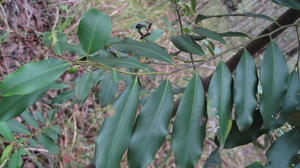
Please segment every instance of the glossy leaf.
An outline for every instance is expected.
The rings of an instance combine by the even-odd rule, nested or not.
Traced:
[[[93,72],[86,72],[81,76],[76,79],[75,88],[75,95],[77,99],[78,100],[82,103],[87,99],[92,89],[94,83],[93,78],[94,80]]]
[[[50,153],[55,155],[58,154],[60,149],[59,148],[59,147],[51,138],[44,134],[41,134],[38,138],[38,140]]]
[[[173,62],[170,56],[165,49],[159,46],[154,43],[150,42],[141,42],[130,39],[126,39],[122,41],[115,43],[112,44],[111,47],[121,52],[122,52],[135,55],[138,56],[143,56],[149,58],[155,59],[167,62],[168,63],[173,64]]]
[[[112,31],[112,24],[110,18],[105,14],[101,12],[96,9],[90,9],[82,18],[80,21],[78,29],[78,35],[80,43],[82,47],[87,54],[91,54],[104,47],[110,38]]]
[[[249,17],[253,17],[267,20],[273,22],[274,22],[276,21],[272,18],[268,16],[262,14],[258,14],[252,13],[247,12],[247,13],[234,14],[230,14],[216,15],[208,16],[200,14],[196,16],[195,22],[196,24],[206,19],[213,18],[227,17],[232,16],[238,16]]]
[[[15,139],[10,128],[9,127],[6,121],[0,121],[0,135],[2,135],[7,141],[12,142],[15,140]]]
[[[190,53],[198,55],[204,55],[204,53],[200,45],[197,44],[194,40],[192,36],[186,35],[182,35],[180,36],[172,36],[171,39],[172,43],[180,50],[184,52]]]
[[[193,32],[205,37],[218,41],[224,44],[226,43],[222,36],[218,33],[205,28],[200,27],[196,27],[198,28],[193,29]]]
[[[280,137],[275,141],[267,152],[267,157],[269,161],[270,165],[270,167],[275,168],[282,168],[289,167],[293,157],[295,156],[300,148],[300,128],[296,127],[291,130]]]
[[[153,71],[152,68],[147,65],[141,63],[137,58],[129,56],[125,56],[121,57],[109,58],[96,56],[91,58],[92,61],[97,61],[107,66],[114,67],[120,67],[129,68],[138,69],[142,69],[149,72]]]
[[[300,10],[300,1],[298,0],[272,0],[273,2],[278,4],[284,6],[295,9]]]
[[[263,91],[260,104],[260,109],[263,119],[264,123],[263,127],[266,129],[271,127],[276,121],[279,117],[278,115],[281,108],[282,108],[287,87],[288,68],[286,62],[284,55],[273,40],[268,46],[265,52],[265,54],[262,62],[261,69],[260,79]]]
[[[238,126],[240,130],[244,130],[249,129],[253,121],[253,115],[257,105],[256,95],[258,82],[256,67],[253,59],[251,55],[245,50],[243,55],[240,60],[238,65],[237,65],[234,83],[234,101],[236,108],[236,121]]]
[[[221,156],[219,150],[219,148],[216,148],[209,156],[205,162],[205,163],[203,168],[221,168],[222,160],[221,161]]]
[[[66,69],[70,64],[62,60],[56,59],[48,59],[38,62],[34,62],[28,63],[24,65],[16,71],[10,74],[1,82],[0,87],[1,96],[25,95],[32,93],[45,87],[54,82],[64,73]]]
[[[129,144],[132,133],[135,118],[137,110],[138,102],[139,88],[138,83],[136,78],[133,83],[126,89],[113,105],[115,111],[110,116],[106,118],[102,126],[98,137],[96,141],[96,149],[95,162],[96,168],[119,168],[121,159]]]
[[[207,118],[206,113],[206,106],[205,93],[203,85],[200,77],[196,74],[190,81],[185,91],[178,108],[176,118],[174,124],[172,140],[172,149],[175,155],[176,166],[180,167],[191,168],[196,166],[201,155],[203,150],[203,144],[206,133],[205,131]]]
[[[164,140],[168,133],[169,121],[171,119],[173,108],[173,97],[171,85],[169,81],[164,81],[147,99],[147,101],[143,107],[140,114],[137,119],[134,128],[134,130],[129,147],[128,156],[129,162],[129,166],[133,168],[138,167],[147,167],[154,159],[156,153],[164,141]]]
[[[216,113],[218,117],[219,121],[218,139],[220,140],[221,144],[222,148],[224,144],[230,131],[232,123],[231,110],[233,102],[232,99],[232,79],[231,74],[229,70],[224,62],[220,62],[213,76],[209,86],[208,95],[208,113],[211,115]]]
[[[9,160],[8,164],[8,168],[21,168],[23,163],[22,154],[23,154],[22,149],[18,150],[17,150],[14,152]]]
[[[119,83],[113,79],[112,73],[108,72],[106,72],[105,74],[104,72],[103,78],[100,84],[101,88],[99,92],[98,91],[98,95],[100,102],[100,104],[103,106],[105,106],[112,103],[115,97],[116,93],[118,89]]]

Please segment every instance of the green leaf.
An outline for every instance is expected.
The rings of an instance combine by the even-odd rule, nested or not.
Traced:
[[[249,17],[253,17],[267,20],[272,22],[276,22],[277,21],[272,18],[268,16],[262,14],[258,14],[252,13],[246,12],[248,13],[232,14],[228,14],[216,15],[208,16],[200,14],[196,16],[195,22],[196,24],[206,19],[213,18],[227,17],[232,16],[238,16]]]
[[[81,76],[76,79],[75,88],[75,93],[76,99],[80,101],[82,103],[87,99],[89,95],[92,90],[92,89],[94,82],[94,76],[93,72],[86,72]]]
[[[221,161],[221,156],[219,150],[219,148],[216,148],[209,156],[205,162],[205,163],[203,168],[221,168],[222,160]]]
[[[18,150],[14,152],[10,159],[8,164],[8,168],[21,168],[23,163],[22,154],[23,153],[22,150]]]
[[[270,164],[270,167],[275,168],[286,168],[290,166],[293,156],[297,154],[297,153],[300,148],[300,128],[296,127],[291,130],[280,137],[275,141],[267,152],[267,154],[266,154]]]
[[[230,131],[232,123],[231,110],[233,102],[232,101],[232,79],[231,74],[228,68],[224,62],[220,62],[213,76],[209,86],[208,95],[208,112],[210,115],[216,113],[218,117],[219,121],[218,139],[220,140],[221,144],[222,148]]]
[[[259,111],[255,111],[254,116],[254,120],[250,128],[247,129],[242,131],[239,130],[237,123],[235,120],[233,121],[232,126],[225,144],[224,147],[226,149],[234,148],[235,147],[245,145],[253,141],[263,134],[269,131],[267,130],[262,130],[261,127],[263,125],[263,121]]]
[[[11,131],[21,134],[27,135],[31,135],[31,132],[21,123],[15,120],[10,120],[5,122],[7,122],[7,124],[11,130]]]
[[[250,165],[245,168],[267,168],[267,167],[263,165],[263,164],[259,162],[254,162],[256,163],[253,163]]]
[[[55,155],[58,154],[59,154],[59,150],[60,150],[58,145],[50,138],[46,135],[45,134],[41,134],[38,138],[38,140],[45,148],[46,149],[51,153]]]
[[[75,95],[75,91],[73,90],[67,90],[61,93],[52,100],[52,103],[55,104],[62,104],[68,100],[69,99],[74,99]]]
[[[112,31],[112,24],[110,18],[105,14],[101,12],[96,9],[90,9],[82,18],[80,21],[78,29],[78,35],[80,43],[83,49],[84,49],[87,54],[91,54],[95,52],[100,49],[104,48],[104,47],[110,38]]]
[[[60,133],[60,127],[55,125],[51,127],[46,129],[45,131],[45,135],[46,135],[54,141],[56,142],[58,140]]]
[[[284,101],[284,97],[286,92],[287,86],[288,72],[288,68],[286,62],[285,57],[274,41],[271,41],[267,48],[262,62],[261,69],[260,79],[263,91],[260,104],[260,109],[263,119],[264,123],[263,127],[266,129],[271,128],[276,121],[279,117],[278,115],[283,105]]]
[[[141,69],[150,72],[154,70],[150,67],[146,65],[141,63],[137,58],[130,56],[124,56],[115,58],[111,57],[109,58],[105,57],[95,56],[96,57],[92,57],[90,60],[94,61],[99,62],[107,66],[114,67],[120,67],[136,69]]]
[[[111,44],[111,47],[121,52],[122,52],[135,55],[138,56],[143,56],[149,58],[155,59],[167,62],[167,63],[174,64],[170,56],[165,49],[161,47],[154,43],[150,42],[141,42],[130,39],[125,39],[123,41]]]
[[[100,103],[103,106],[107,106],[105,105],[111,104],[115,97],[115,95],[118,89],[119,83],[114,80],[112,75],[113,74],[109,72],[105,72],[103,76],[103,78],[100,84],[101,88],[98,94],[99,95]]]
[[[219,33],[212,31],[211,30],[200,27],[196,27],[198,28],[193,29],[193,32],[205,37],[218,41],[224,44],[226,43],[222,36]]]
[[[278,4],[284,6],[298,10],[300,10],[300,1],[298,0],[272,0],[273,2]]]
[[[182,35],[180,36],[172,36],[171,39],[172,43],[180,50],[184,52],[190,53],[198,55],[204,55],[204,53],[200,45],[198,45],[195,41],[192,36],[188,35]]]
[[[39,62],[34,62],[28,63],[24,65],[16,71],[10,74],[1,82],[0,87],[0,91],[2,96],[24,95],[32,93],[45,87],[49,85],[59,78],[65,71],[70,64],[65,61],[57,59],[47,59]]]
[[[223,37],[245,37],[249,38],[248,34],[247,34],[240,32],[234,32],[230,31],[230,32],[219,33],[219,35],[221,35]]]
[[[235,78],[234,83],[234,101],[236,108],[236,121],[240,130],[244,130],[249,129],[253,121],[253,115],[257,105],[256,94],[257,90],[258,80],[255,63],[251,55],[245,50],[243,55],[240,60],[238,65],[237,65]]]
[[[0,135],[2,135],[7,141],[11,142],[15,141],[15,139],[10,128],[9,127],[6,121],[0,121]]]
[[[119,167],[121,159],[126,149],[129,144],[132,133],[135,118],[137,110],[138,103],[139,87],[137,79],[135,79],[133,83],[127,88],[113,105],[115,112],[111,116],[106,118],[102,126],[98,137],[96,143],[96,149],[95,162],[96,168],[115,168]]]
[[[203,85],[201,79],[196,73],[190,81],[185,91],[178,108],[176,119],[174,123],[174,127],[172,139],[172,149],[175,155],[175,159],[177,167],[182,167],[191,168],[196,166],[201,155],[203,150],[203,144],[206,133],[205,131],[207,118],[206,111],[206,106],[205,93]]]
[[[67,38],[65,34],[60,32],[55,32],[55,31],[53,32],[45,32],[43,35],[43,42],[44,42],[46,46],[53,48],[53,50],[56,54],[61,55],[63,55],[66,50],[67,46],[68,48],[68,43]]]
[[[173,108],[173,97],[172,90],[170,82],[166,80],[152,93],[143,107],[140,114],[137,119],[134,128],[134,130],[129,147],[128,158],[130,167],[147,167],[154,159],[156,153],[162,144],[168,132],[169,120],[171,119]]]
[[[164,33],[164,30],[160,29],[156,29],[152,31],[150,35],[146,37],[147,41],[154,42],[160,39],[161,35],[162,37]]]
[[[191,4],[191,7],[194,12],[197,6],[197,0],[190,0]]]
[[[7,146],[6,146],[4,150],[1,155],[0,161],[0,165],[4,163],[9,159],[11,154],[13,151],[14,146],[11,144]]]

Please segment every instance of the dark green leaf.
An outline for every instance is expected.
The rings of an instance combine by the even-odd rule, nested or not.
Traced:
[[[267,168],[267,167],[263,165],[263,164],[259,162],[254,162],[256,163],[253,163],[250,165],[245,168]]]
[[[110,46],[113,48],[121,52],[122,52],[135,55],[138,56],[143,56],[149,58],[151,58],[167,62],[171,64],[173,64],[173,62],[170,56],[165,49],[159,46],[154,43],[150,42],[141,42],[130,39],[126,39],[122,41],[117,43],[114,43]]]
[[[129,68],[138,69],[142,69],[149,72],[153,71],[152,68],[147,65],[143,64],[136,58],[131,56],[127,56],[111,58],[96,56],[94,57],[93,57],[89,60],[96,61],[97,61],[107,66],[114,67],[120,67]]]
[[[85,51],[83,50],[81,45],[70,44],[66,44],[65,49],[66,50],[73,54],[77,54],[81,56],[85,55]]]
[[[38,140],[45,148],[46,149],[51,153],[55,155],[59,153],[59,149],[60,150],[58,145],[50,138],[46,135],[45,134],[41,134],[38,138]]]
[[[265,52],[265,54],[262,62],[261,69],[260,79],[263,91],[260,104],[260,109],[263,119],[264,123],[263,127],[266,129],[273,127],[273,125],[279,117],[279,112],[283,105],[284,101],[284,97],[286,92],[287,86],[288,72],[288,68],[286,62],[285,57],[274,41],[272,41],[268,46]]]
[[[21,168],[23,163],[22,154],[23,152],[20,150],[16,150],[18,151],[15,151],[9,160],[8,164],[8,168]]]
[[[196,9],[197,5],[197,0],[190,0],[191,2],[191,7],[193,11]]]
[[[196,27],[198,28],[193,29],[193,32],[205,37],[218,41],[224,44],[226,43],[222,36],[219,33],[212,31],[211,30],[200,27]]]
[[[29,94],[41,89],[47,86],[52,83],[60,77],[65,71],[70,64],[62,60],[54,59],[48,59],[38,62],[34,62],[28,63],[24,65],[16,71],[10,74],[1,82],[0,87],[0,91],[2,96],[23,95]]]
[[[288,168],[290,165],[293,158],[297,153],[300,148],[300,128],[295,127],[291,130],[280,137],[275,141],[267,152],[267,156],[270,164],[270,167],[275,168]]]
[[[246,34],[241,32],[226,32],[222,33],[219,33],[219,35],[221,35],[223,37],[245,37],[249,38],[250,37]]]
[[[43,35],[43,42],[44,42],[46,46],[53,48],[53,50],[56,54],[61,55],[63,55],[68,45],[67,40],[67,38],[65,34],[63,33],[52,31],[54,32],[45,32]]]
[[[160,29],[156,29],[152,31],[150,35],[146,37],[147,40],[151,42],[154,42],[160,39],[161,36],[163,36],[164,32],[165,31]]]
[[[236,16],[251,17],[259,18],[267,20],[273,22],[277,22],[274,19],[268,16],[262,14],[258,14],[252,13],[246,12],[248,13],[232,14],[228,14],[218,15],[208,16],[200,14],[196,16],[195,22],[196,24],[206,19],[213,18],[227,17],[232,16]]]
[[[92,89],[94,82],[94,76],[93,72],[86,72],[81,76],[77,78],[75,85],[75,93],[76,99],[80,101],[82,103],[87,99]]]
[[[46,135],[54,141],[56,142],[58,140],[60,133],[60,127],[55,125],[51,127],[46,129],[45,131],[45,135]]]
[[[197,44],[194,40],[192,36],[188,35],[183,35],[179,36],[172,36],[171,39],[172,43],[180,50],[184,52],[200,55],[204,55],[204,53],[200,45]]]
[[[216,148],[209,156],[205,162],[205,163],[203,168],[221,168],[222,160],[221,161],[221,156],[219,150],[219,148]]]
[[[73,90],[69,90],[65,91],[61,93],[53,99],[52,103],[55,104],[62,104],[69,99],[74,99],[75,95],[75,91]]]
[[[243,55],[240,60],[238,65],[237,65],[235,78],[234,83],[234,100],[236,108],[236,121],[240,130],[244,130],[249,129],[253,121],[253,115],[257,105],[256,95],[258,82],[256,67],[253,59],[251,55],[245,50]]]
[[[220,62],[213,76],[209,86],[208,95],[208,111],[209,115],[217,114],[219,121],[218,139],[220,140],[221,144],[222,148],[230,131],[232,123],[231,110],[233,102],[232,101],[232,79],[231,74],[228,68],[224,62]]]
[[[291,8],[295,9],[300,10],[300,1],[298,0],[272,0],[273,2],[278,4],[281,5]]]
[[[129,147],[128,158],[130,167],[147,167],[154,159],[156,153],[162,144],[168,132],[169,120],[171,119],[173,107],[173,97],[171,85],[169,81],[164,81],[151,95],[143,107],[140,114],[137,119],[134,128],[134,130]]]
[[[110,38],[112,31],[112,24],[110,18],[105,14],[101,12],[96,9],[90,9],[83,17],[80,21],[78,29],[78,35],[80,43],[82,47],[85,51],[87,54],[91,54],[104,47]]]
[[[35,128],[39,128],[39,124],[38,122],[34,117],[29,110],[25,110],[21,115],[22,118],[24,119],[26,123],[34,127]]]
[[[115,112],[111,116],[106,118],[102,126],[98,137],[96,143],[96,148],[95,163],[97,168],[115,168],[119,167],[121,159],[129,144],[132,133],[135,118],[138,104],[139,86],[136,78],[131,86],[127,88],[113,105]]]
[[[30,135],[31,133],[23,124],[15,120],[8,120],[10,121],[6,121],[11,130],[14,132],[26,135]]]
[[[196,166],[201,155],[203,150],[203,144],[206,133],[205,132],[207,116],[206,115],[206,108],[205,93],[202,82],[200,77],[196,74],[190,81],[186,89],[179,105],[174,126],[173,134],[172,139],[172,149],[175,155],[176,166],[180,167],[191,168]]]
[[[105,106],[109,104],[111,104],[115,97],[116,93],[118,89],[119,83],[113,80],[113,77],[111,73],[109,72],[105,72],[103,76],[103,78],[100,84],[101,88],[99,93],[98,96],[100,100],[100,104],[103,106]]]
[[[46,124],[46,120],[44,116],[42,111],[38,111],[40,112],[35,112],[34,115],[36,116],[37,120],[41,122],[42,124]]]
[[[2,135],[7,141],[12,142],[15,140],[15,139],[10,128],[9,127],[6,121],[0,121],[0,135]]]

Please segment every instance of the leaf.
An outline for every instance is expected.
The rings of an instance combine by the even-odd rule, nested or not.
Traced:
[[[0,164],[4,163],[9,159],[11,154],[13,151],[14,146],[11,144],[7,146],[6,146],[1,155],[0,162]]]
[[[294,155],[296,155],[298,151],[300,148],[300,128],[296,127],[297,128],[294,128],[277,139],[268,150],[266,154],[270,164],[270,167],[275,168],[282,168],[289,167],[290,164]]]
[[[161,47],[154,43],[150,42],[141,42],[130,39],[125,39],[120,42],[114,43],[111,44],[111,47],[121,52],[122,52],[135,55],[138,56],[143,56],[149,58],[155,59],[167,62],[167,63],[174,64],[170,56],[165,49]]]
[[[172,36],[171,39],[172,43],[180,50],[184,52],[190,53],[198,55],[204,55],[204,53],[200,45],[197,44],[194,40],[192,36],[188,35],[182,35],[180,36]]]
[[[191,4],[191,7],[194,12],[197,6],[197,0],[190,0]]]
[[[208,113],[210,114],[217,113],[218,119],[219,117],[219,122],[218,139],[220,140],[222,148],[225,143],[227,137],[230,131],[232,123],[231,113],[232,103],[232,79],[231,74],[229,70],[224,62],[220,62],[213,76],[209,86],[208,95]]]
[[[147,167],[154,159],[156,153],[164,141],[164,140],[168,133],[169,122],[171,118],[173,109],[173,97],[172,90],[170,82],[166,80],[152,93],[143,107],[140,114],[137,119],[134,128],[134,130],[129,147],[128,158],[130,167]]]
[[[205,93],[203,85],[200,77],[196,74],[190,81],[186,89],[185,90],[184,95],[179,105],[177,112],[176,119],[174,123],[173,133],[172,140],[172,149],[175,155],[175,159],[177,167],[193,167],[197,165],[199,157],[201,156],[203,149],[203,144],[206,133],[205,131],[207,118],[206,113],[206,108]]]
[[[152,31],[150,35],[146,37],[147,41],[154,42],[160,39],[161,37],[162,35],[163,37],[164,31],[165,30],[160,29],[156,29]]]
[[[251,38],[248,36],[249,35],[241,32],[234,32],[230,31],[230,32],[219,33],[219,35],[221,35],[223,37],[244,37]]]
[[[7,124],[11,130],[11,131],[22,134],[27,135],[31,135],[31,132],[21,123],[15,120],[10,120],[5,122],[7,122]]]
[[[52,103],[55,104],[62,104],[69,99],[72,99],[70,100],[74,99],[75,95],[75,91],[73,90],[67,90],[61,93],[52,100]]]
[[[259,111],[255,111],[254,116],[254,120],[250,128],[246,129],[247,130],[240,131],[235,120],[233,121],[232,126],[225,144],[224,147],[226,149],[230,149],[239,146],[245,145],[255,140],[260,136],[265,133],[269,131],[261,129],[262,125],[263,125],[263,121]]]
[[[110,57],[110,58],[95,56],[96,57],[92,57],[90,60],[94,61],[99,62],[107,66],[114,67],[120,67],[129,68],[138,69],[142,69],[149,72],[153,71],[154,70],[150,67],[146,65],[141,63],[137,58],[130,56],[125,56],[114,58]]]
[[[45,32],[43,35],[43,42],[44,42],[46,46],[53,48],[53,51],[57,54],[59,55],[63,55],[66,50],[67,46],[68,48],[68,43],[66,35],[63,33],[54,31],[52,32]]]
[[[260,108],[264,123],[263,127],[266,129],[271,127],[275,123],[279,116],[278,117],[279,112],[283,105],[284,100],[284,96],[286,92],[287,86],[288,69],[285,58],[282,52],[278,47],[274,41],[271,41],[267,48],[262,62],[261,69],[260,79],[262,87],[263,92],[261,97]]]
[[[93,85],[94,83],[93,78],[94,80],[93,72],[86,72],[81,76],[76,79],[75,88],[75,93],[76,99],[80,101],[82,104],[87,99],[89,95],[92,90]]]
[[[209,156],[205,162],[205,163],[203,168],[221,168],[222,160],[221,161],[221,156],[219,150],[219,148],[216,148]]]
[[[7,141],[11,142],[15,141],[15,139],[13,135],[11,130],[8,125],[7,122],[3,121],[0,121],[0,135],[2,135]]]
[[[115,97],[115,95],[118,89],[119,83],[113,80],[113,77],[111,73],[110,72],[106,72],[105,74],[104,72],[103,78],[100,84],[101,88],[98,94],[99,95],[100,103],[103,106],[107,106],[105,105],[111,104]]]
[[[227,17],[232,16],[238,16],[249,17],[253,17],[267,20],[273,22],[277,22],[274,19],[268,16],[262,14],[258,14],[247,12],[248,13],[232,14],[228,14],[216,15],[208,16],[200,14],[196,16],[195,23],[197,24],[206,19],[213,18]]]
[[[300,10],[300,1],[298,0],[272,0],[273,2],[278,4],[284,6],[298,10]]]
[[[211,30],[200,27],[198,27],[192,30],[193,32],[208,38],[218,41],[224,44],[226,43],[222,36],[219,33],[212,31]]]
[[[45,135],[52,139],[52,140],[56,142],[58,140],[60,133],[60,127],[55,125],[51,127],[46,129],[45,131]]]
[[[22,154],[23,152],[20,150],[18,150],[14,152],[9,160],[8,164],[8,168],[21,168],[23,163]]]
[[[95,52],[100,49],[104,48],[104,47],[110,38],[112,31],[112,24],[110,18],[105,14],[101,12],[96,9],[89,9],[85,14],[80,21],[78,29],[78,35],[80,43],[82,47],[85,51],[87,54],[91,54]]]
[[[38,62],[34,62],[28,63],[24,65],[16,71],[10,74],[1,82],[0,87],[1,96],[24,95],[32,93],[45,87],[49,85],[59,78],[65,71],[70,64],[65,61],[57,59],[48,59]]]
[[[38,138],[38,140],[45,148],[46,149],[52,154],[56,155],[59,154],[59,150],[60,150],[58,145],[50,138],[46,135],[45,134],[41,134]]]
[[[234,101],[236,108],[236,116],[237,114],[236,121],[238,126],[240,130],[244,130],[249,129],[253,121],[253,115],[257,105],[256,94],[257,90],[258,80],[255,63],[251,55],[245,50],[243,55],[240,60],[238,65],[237,65],[235,78],[234,83]]]
[[[98,137],[96,143],[96,149],[95,162],[96,168],[115,168],[119,167],[121,159],[125,151],[129,144],[132,133],[135,118],[137,110],[138,102],[139,88],[138,83],[136,78],[131,86],[126,89],[114,104],[115,113],[111,116],[106,118],[102,126]]]

